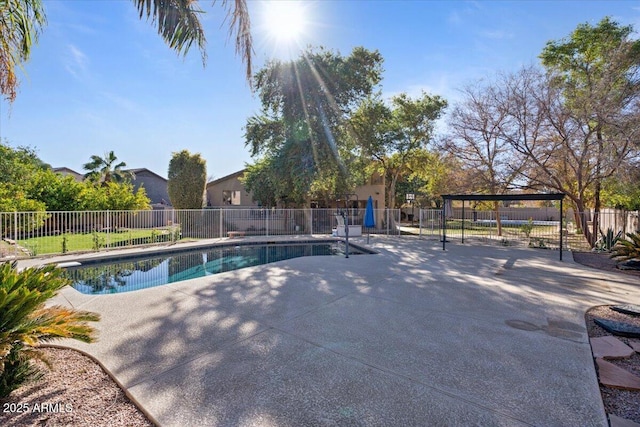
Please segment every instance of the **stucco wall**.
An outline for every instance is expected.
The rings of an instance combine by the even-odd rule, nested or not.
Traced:
[[[160,177],[150,172],[142,171],[135,174],[135,178],[132,182],[136,191],[141,185],[143,185],[147,195],[151,201],[152,204],[157,204],[164,203],[168,205],[170,201],[167,188],[167,180]]]
[[[207,206],[214,207],[228,207],[237,206],[250,208],[251,207],[258,207],[257,203],[253,201],[251,196],[245,189],[243,184],[239,180],[239,175],[226,179],[209,183],[206,190]],[[234,192],[234,191],[239,192],[240,200],[240,205],[232,205],[224,201],[223,196],[225,191]]]

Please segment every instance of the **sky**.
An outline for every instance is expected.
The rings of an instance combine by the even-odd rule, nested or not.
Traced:
[[[166,178],[171,154],[185,149],[206,159],[208,177],[215,179],[237,172],[253,161],[244,140],[244,127],[248,118],[260,112],[260,102],[245,80],[245,67],[228,37],[222,2],[200,1],[207,40],[207,62],[204,68],[199,51],[194,48],[183,58],[167,47],[149,22],[139,19],[135,5],[127,0],[44,0],[48,23],[23,70],[17,100],[12,104],[0,99],[0,139],[14,147],[31,146],[42,160],[54,167],[68,167],[80,173],[92,154],[102,156],[111,151],[130,168],[146,168]],[[385,98],[403,92],[415,97],[422,92],[442,96],[454,105],[463,86],[538,62],[537,58],[547,41],[564,39],[581,23],[597,24],[605,15],[640,31],[640,1],[382,1],[366,0],[266,1],[248,0],[254,44],[254,72],[262,68],[271,59],[294,59],[304,46],[322,46],[347,56],[355,46],[379,51],[385,60],[381,91]]]

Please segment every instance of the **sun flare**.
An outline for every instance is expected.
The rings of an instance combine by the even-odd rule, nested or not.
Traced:
[[[278,42],[283,42],[288,43],[297,41],[305,30],[306,20],[305,14],[301,2],[280,0],[271,0],[268,4],[265,10],[265,23],[269,34]]]

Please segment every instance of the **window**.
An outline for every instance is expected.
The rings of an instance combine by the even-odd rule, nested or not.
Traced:
[[[231,191],[225,190],[223,190],[222,201],[223,205],[230,205],[231,203]]]
[[[231,197],[231,204],[234,205],[241,205],[241,191],[233,191]]]
[[[223,198],[223,204],[226,205],[241,205],[241,191],[228,190],[224,190],[223,193],[222,200]]]

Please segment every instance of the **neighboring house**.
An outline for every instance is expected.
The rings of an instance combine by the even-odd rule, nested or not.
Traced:
[[[84,180],[84,174],[79,173],[69,168],[65,167],[55,167],[57,168],[52,168],[52,171],[58,174],[65,176],[69,175],[73,177],[76,181],[80,182]]]
[[[385,209],[385,188],[384,177],[376,173],[373,174],[368,183],[355,188],[354,194],[349,197],[349,207],[354,208],[365,209],[369,196],[371,196],[373,200],[373,205],[374,209]],[[338,207],[343,207],[344,201],[337,201]],[[336,204],[332,203],[330,207],[336,207]]]
[[[207,207],[241,207],[245,208],[260,207],[239,179],[244,175],[245,169],[207,183],[206,189]],[[354,194],[349,197],[348,208],[356,208],[365,209],[368,197],[371,196],[374,201],[374,208],[379,209],[384,208],[385,193],[384,186],[384,179],[378,175],[374,175],[366,185],[360,186],[355,189]],[[317,203],[312,203],[312,207],[317,208],[335,208],[338,203],[340,208],[346,207],[344,197],[341,197],[342,201],[331,201],[328,205]]]
[[[126,171],[133,173],[134,177],[131,181],[136,192],[143,185],[147,196],[150,200],[150,204],[155,207],[170,206],[170,201],[168,193],[168,180],[146,168],[139,168],[135,169],[129,169]],[[80,182],[84,180],[86,176],[66,167],[51,168],[56,173],[63,175],[70,175]]]
[[[207,183],[206,188],[206,198],[208,207],[245,207],[243,208],[259,207],[258,203],[254,201],[250,193],[246,191],[244,184],[239,179],[244,175],[245,169]]]
[[[151,205],[161,205],[170,206],[170,201],[168,193],[168,180],[146,168],[138,168],[136,169],[128,169],[128,171],[134,174],[134,179],[132,179],[132,183],[136,192],[142,185],[144,188],[147,196],[151,201]]]

